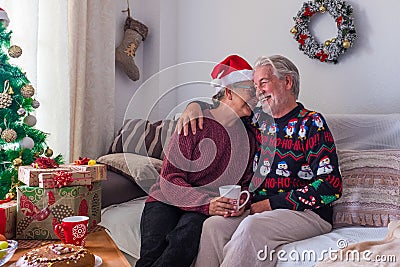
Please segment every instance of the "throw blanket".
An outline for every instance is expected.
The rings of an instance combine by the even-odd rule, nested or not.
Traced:
[[[394,266],[399,266],[400,262],[400,221],[391,221],[388,226],[388,233],[385,239],[378,241],[367,241],[348,245],[347,247],[339,251],[333,258],[337,256],[336,260],[332,259],[328,259],[317,264],[316,267],[320,267],[363,266]]]

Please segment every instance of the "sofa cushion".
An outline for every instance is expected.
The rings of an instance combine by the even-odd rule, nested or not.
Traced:
[[[148,190],[154,183],[158,177],[160,170],[161,172],[162,161],[158,159],[140,155],[132,153],[115,153],[104,155],[97,159],[97,162],[107,165],[109,169],[115,172],[123,175],[140,186],[144,190],[147,192]]]
[[[110,169],[107,172],[107,180],[101,181],[102,193],[101,201],[102,203],[102,208],[109,207],[107,206],[118,204],[134,199],[141,197],[147,196],[147,193],[134,182],[133,182],[124,175],[115,172]]]
[[[348,226],[352,225],[365,226],[387,226],[391,220],[400,220],[400,150],[362,150],[348,151],[338,151],[339,163],[343,180],[343,196],[333,204],[334,209],[333,220],[334,227]]]
[[[176,121],[172,120],[165,120],[152,123],[150,121],[142,119],[130,119],[125,121],[110,147],[109,153],[133,153],[145,156],[155,157],[153,158],[163,159],[164,155],[164,149],[166,148],[170,138],[175,129]]]

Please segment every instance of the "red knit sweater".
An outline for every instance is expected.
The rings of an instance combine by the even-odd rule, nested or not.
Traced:
[[[220,124],[212,117],[211,113],[207,109],[204,114],[203,130],[197,131],[196,135],[189,134],[188,136],[173,134],[169,143],[166,155],[163,162],[161,173],[157,181],[151,188],[146,202],[161,201],[178,207],[186,211],[193,211],[203,213],[208,215],[210,200],[219,195],[218,189],[220,185],[237,184],[242,185],[242,189],[247,189],[253,174],[252,169],[252,161],[255,152],[256,142],[253,134],[249,132],[239,119],[232,127],[225,127]]]

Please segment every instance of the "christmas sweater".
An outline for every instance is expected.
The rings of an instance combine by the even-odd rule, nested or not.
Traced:
[[[216,121],[207,109],[204,116],[203,130],[187,136],[175,133],[171,137],[163,163],[159,178],[151,188],[146,202],[161,201],[187,211],[197,212],[209,215],[209,204],[211,200],[219,195],[219,186],[233,184],[241,185],[242,190],[247,190],[253,176],[252,163],[256,150],[256,141],[253,132],[243,124],[241,120],[237,120],[233,126],[223,126]]]
[[[299,102],[297,107],[281,118],[273,118],[265,113],[260,109],[255,110],[252,121],[247,122],[255,126],[258,144],[258,148],[253,163],[254,174],[249,189],[254,192],[252,203],[268,199],[272,209],[288,209],[300,211],[310,209],[317,213],[328,222],[332,223],[332,208],[331,203],[339,198],[342,193],[342,181],[333,137],[323,116],[319,113],[305,109]]]

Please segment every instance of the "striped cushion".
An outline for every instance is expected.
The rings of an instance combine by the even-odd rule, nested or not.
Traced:
[[[109,150],[109,153],[135,153],[140,155],[154,157],[162,160],[164,157],[164,151],[168,144],[170,138],[175,129],[176,121],[172,120],[165,120],[152,123],[147,120],[141,119],[130,119],[125,121],[122,127],[115,138]]]

